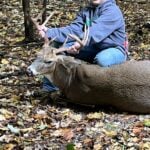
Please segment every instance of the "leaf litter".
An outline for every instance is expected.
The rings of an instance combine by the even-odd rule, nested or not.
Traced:
[[[123,112],[118,112],[110,108],[100,108],[96,109],[92,107],[87,107],[63,103],[53,105],[52,103],[45,105],[41,104],[41,97],[34,97],[34,93],[40,89],[41,83],[41,78],[35,77],[29,77],[26,73],[26,68],[36,56],[36,52],[40,50],[40,46],[28,46],[30,45],[14,47],[15,43],[24,39],[23,13],[22,10],[21,1],[13,0],[0,1],[2,12],[0,12],[1,21],[0,24],[0,45],[1,49],[0,54],[0,120],[0,149],[9,150],[14,150],[18,149],[29,150],[34,149],[38,150],[45,149],[57,149],[78,150],[86,149],[103,150],[107,149],[114,150],[138,150],[136,149],[146,150],[150,150],[150,115],[130,114]],[[133,3],[129,1],[117,1],[122,8],[126,18],[129,39],[130,41],[130,57],[137,60],[144,59],[150,59],[150,48],[149,27],[148,6],[147,1],[143,2],[137,1],[137,3]],[[50,26],[63,26],[71,22],[71,21],[75,16],[75,14],[80,8],[79,4],[75,2],[67,0],[68,1],[52,1],[48,4],[48,8],[52,10],[57,9],[58,13],[51,20]],[[31,4],[33,13],[37,14],[39,5],[34,5],[40,1],[32,1]]]

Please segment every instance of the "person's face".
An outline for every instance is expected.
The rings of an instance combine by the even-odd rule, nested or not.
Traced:
[[[106,0],[90,0],[90,2],[94,5],[98,5],[104,2]]]

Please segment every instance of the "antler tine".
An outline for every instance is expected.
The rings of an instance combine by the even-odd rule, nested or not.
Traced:
[[[67,51],[69,49],[66,47],[59,47],[61,48],[55,49],[55,53],[57,53],[55,54]]]
[[[84,36],[82,41],[84,46],[85,46],[88,40],[89,32],[89,27],[85,25],[84,33],[85,31]]]
[[[33,18],[31,16],[31,19],[35,25],[38,30],[39,27],[39,23],[37,21],[42,15],[45,10],[44,8],[38,15],[37,17]],[[52,12],[43,23],[42,25],[45,26],[46,24],[49,20],[54,14],[56,12]]]
[[[51,53],[52,51],[52,49],[49,44],[55,40],[57,38],[55,37],[52,39],[50,41],[46,35],[44,38],[44,42],[43,49],[39,52],[38,56],[39,55],[40,57],[41,55],[43,60],[47,60],[48,58],[49,53]],[[56,52],[54,51],[53,51],[54,54]],[[53,48],[54,50],[56,49],[54,48]]]
[[[87,28],[85,24],[85,29],[83,30],[85,30],[84,35],[82,40],[78,39],[80,38],[75,35],[69,34],[68,35],[63,45],[63,46],[58,49],[57,48],[55,52],[57,53],[55,54],[66,51],[69,49],[65,47],[65,45],[68,39],[68,36],[73,39],[80,43],[82,45],[80,46],[85,46],[88,40],[89,31],[89,27],[88,26]]]
[[[34,18],[36,21],[40,18],[45,10],[45,8],[43,9],[42,10],[38,15],[38,16]]]
[[[68,36],[67,36],[64,43],[63,43],[62,47],[64,47],[66,44],[68,40]]]
[[[55,37],[51,39],[50,42],[50,43],[54,41],[56,38],[57,37]]]
[[[65,41],[61,47],[55,50],[56,52],[56,54],[62,52],[69,50],[67,49],[69,48],[65,47],[66,43],[68,40],[68,35],[66,39],[65,40]]]
[[[44,39],[44,43],[43,47],[49,47],[49,44],[53,42],[56,38],[55,36],[53,39],[49,40],[47,36],[45,36]]]
[[[89,32],[89,26],[88,28],[85,24],[84,31],[83,39],[81,40],[75,35],[69,34],[68,36],[75,40],[79,43],[82,45],[80,46],[85,46],[88,40]]]
[[[38,28],[39,23],[37,21],[42,15],[45,10],[44,8],[38,15],[38,16],[34,18],[32,16],[31,19],[34,24],[35,24],[36,28]]]
[[[42,25],[44,25],[45,27],[46,24],[53,15],[54,15],[55,11],[51,13],[47,18]]]
[[[83,46],[83,43],[82,42],[76,35],[68,34],[68,36],[75,40]]]

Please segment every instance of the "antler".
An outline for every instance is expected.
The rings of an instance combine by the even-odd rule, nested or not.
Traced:
[[[84,33],[82,41],[79,37],[78,37],[75,35],[69,34],[66,39],[63,45],[63,46],[58,49],[56,49],[56,54],[62,52],[66,51],[69,49],[65,47],[65,45],[68,39],[68,37],[70,37],[75,40],[83,47],[87,44],[88,40],[89,32],[89,26],[88,28],[85,24],[84,31]]]
[[[85,46],[88,40],[89,32],[89,26],[88,28],[85,24],[84,31],[84,35],[82,40],[78,39],[80,38],[75,35],[69,34],[69,38],[70,36],[71,38],[76,40],[77,42],[81,44],[81,46]]]
[[[39,28],[39,26],[38,19],[41,18],[42,15],[45,10],[44,8],[38,15],[38,16],[34,18],[32,16],[31,19],[35,25],[38,30]],[[54,15],[55,11],[51,13],[47,18],[40,26],[45,26],[46,24],[53,15]]]
[[[49,40],[47,36],[45,36],[44,39],[44,44],[42,50],[37,54],[40,58],[41,56],[43,60],[47,60],[48,55],[49,57],[50,51],[53,51],[53,55],[54,55],[55,48],[53,48],[53,50],[50,48],[49,44],[54,41],[56,37],[50,40]],[[31,19],[36,27],[38,31],[39,30],[40,32],[41,28],[42,27],[43,27],[43,31],[45,32],[44,27],[46,30],[45,24],[46,26],[46,24],[53,15],[54,15],[55,11],[51,13],[43,23],[39,25],[38,19],[40,19],[42,15],[45,10],[44,8],[38,15],[37,17],[33,18],[31,18]]]
[[[40,27],[43,26],[43,28],[46,28],[45,26],[46,24],[53,15],[54,15],[55,11],[50,14],[44,22],[40,25],[39,24],[38,19],[41,18],[42,15],[45,10],[44,8],[38,15],[37,17],[33,18],[31,18],[31,19],[38,30],[41,30]],[[44,38],[45,42],[44,41],[44,46],[48,46],[51,41],[49,41],[48,37],[45,36]],[[43,30],[44,30],[45,29],[43,29]]]
[[[41,26],[45,27],[46,24],[49,20],[54,14],[56,12],[52,12],[47,18],[40,26],[38,20],[39,19],[40,19],[42,15],[45,10],[44,8],[38,15],[38,16],[34,18],[32,17],[31,19],[36,27],[38,29],[36,30],[41,30],[40,27]],[[46,35],[44,38],[44,42],[43,49],[44,47],[43,53],[45,53],[45,51],[49,46],[50,42],[54,41],[56,39],[54,38],[51,40],[50,41]],[[41,54],[40,52],[39,54]]]

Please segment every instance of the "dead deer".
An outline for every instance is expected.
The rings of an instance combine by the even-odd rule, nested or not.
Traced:
[[[47,45],[46,56],[42,49],[40,55],[28,68],[34,75],[42,74],[46,77],[58,87],[67,98],[69,102],[92,105],[110,105],[115,107],[120,110],[125,111],[141,113],[150,113],[150,61],[128,61],[122,64],[109,67],[101,67],[97,65],[84,63],[84,62],[69,56],[61,55],[55,55],[61,51],[65,51],[65,47],[58,49],[53,49],[46,44]],[[82,41],[80,41],[83,45],[87,40],[88,32],[86,31],[85,35]],[[79,40],[78,38],[72,36],[74,39]]]

